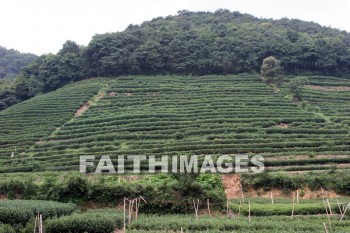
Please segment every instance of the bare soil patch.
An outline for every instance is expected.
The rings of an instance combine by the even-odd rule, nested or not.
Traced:
[[[306,88],[315,90],[326,91],[350,91],[350,86],[325,86],[309,85],[305,85]]]
[[[89,102],[85,102],[83,106],[82,106],[76,111],[74,115],[76,116],[74,117],[78,117],[80,116],[90,108],[90,104]],[[98,94],[93,100],[93,102],[97,102],[98,101],[103,97],[105,96],[105,93],[102,92]]]
[[[225,174],[227,175],[222,175],[222,179],[225,190],[226,195],[228,199],[238,198],[241,197],[241,187],[240,176],[236,174]]]
[[[288,128],[289,126],[289,125],[284,123],[280,123],[276,125],[276,127],[281,128]]]

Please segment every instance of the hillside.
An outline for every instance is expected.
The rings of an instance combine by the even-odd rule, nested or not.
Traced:
[[[50,54],[41,56],[36,62],[25,68],[18,77],[13,87],[5,95],[0,97],[0,110],[20,101],[28,99],[38,94],[49,92],[70,83],[89,77],[113,77],[123,75],[162,75],[166,74],[177,75],[194,75],[255,73],[259,72],[263,59],[269,56],[274,56],[279,59],[286,74],[301,75],[308,75],[312,74],[350,77],[350,34],[345,31],[321,26],[315,23],[285,18],[278,20],[256,18],[252,15],[224,10],[218,10],[214,12],[197,12],[181,11],[176,15],[156,18],[138,25],[129,25],[124,31],[95,35],[86,47],[80,46],[72,41],[67,41],[56,55]],[[1,101],[5,98],[18,101]]]
[[[110,79],[92,79],[73,84],[51,93],[36,97],[0,112],[1,136],[0,164],[6,165],[1,168],[2,172],[18,171],[67,170],[78,170],[79,155],[93,154],[97,156],[104,155],[157,155],[196,154],[200,155],[211,154],[215,155],[224,154],[234,155],[243,153],[252,155],[257,154],[263,155],[266,160],[265,164],[270,171],[293,171],[334,169],[334,164],[345,170],[349,165],[349,109],[347,104],[350,99],[348,91],[326,91],[306,89],[305,98],[309,102],[305,105],[297,105],[291,102],[280,93],[276,93],[255,75],[203,76],[198,77],[184,76],[133,76]],[[325,86],[325,77],[309,77],[313,85]],[[350,83],[347,79],[329,78],[332,82],[350,87]],[[10,154],[16,148],[16,158],[11,159]]]
[[[37,57],[36,55],[27,53],[21,53],[13,49],[7,49],[4,47],[0,46],[0,80],[2,79],[15,78],[18,74],[21,68],[22,68],[33,62]]]

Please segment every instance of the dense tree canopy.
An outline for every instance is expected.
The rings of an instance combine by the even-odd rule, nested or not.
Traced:
[[[94,36],[87,47],[82,47],[71,41],[67,41],[56,55],[50,54],[41,56],[33,63],[23,69],[10,89],[6,91],[6,98],[11,97],[9,104],[14,103],[14,99],[20,101],[42,93],[50,91],[69,83],[86,77],[101,76],[114,76],[132,74],[190,74],[194,75],[213,74],[236,74],[244,72],[259,72],[264,58],[271,56],[277,57],[285,73],[298,75],[313,74],[340,76],[350,75],[350,33],[327,27],[323,27],[315,23],[298,20],[283,19],[277,20],[256,18],[250,15],[226,10],[218,10],[214,12],[200,12],[180,11],[176,16],[159,17],[138,25],[130,25],[122,32],[99,34]],[[10,105],[1,103],[2,98],[0,95],[0,110]]]
[[[160,17],[144,23],[139,26],[131,24],[124,32],[110,33],[94,36],[87,48],[86,55],[88,74],[92,76],[96,75],[109,76],[124,74],[157,74],[162,73],[191,74],[199,75],[204,74],[220,74],[250,72],[259,72],[263,59],[269,56],[274,56],[278,58],[286,73],[296,74],[315,73],[326,75],[342,75],[350,73],[350,34],[344,31],[321,26],[317,24],[298,20],[280,19],[282,20],[259,19],[247,14],[225,10],[219,10],[213,13],[181,11],[176,16]]]
[[[7,49],[3,47],[0,46],[0,79],[15,78],[19,72],[21,68],[26,66],[35,60],[37,57],[36,55],[27,53],[21,53],[15,50],[11,49]]]

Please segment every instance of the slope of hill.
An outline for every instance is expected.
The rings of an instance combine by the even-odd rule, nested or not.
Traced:
[[[0,79],[15,78],[19,72],[21,68],[22,68],[33,62],[37,57],[36,55],[27,53],[21,53],[15,50],[11,49],[7,49],[3,47],[0,46]]]
[[[203,76],[199,77],[163,76],[136,76],[84,81],[70,86],[77,93],[69,97],[69,102],[62,103],[67,97],[68,87],[49,94],[43,95],[3,111],[0,115],[3,130],[1,140],[1,164],[12,164],[12,167],[2,167],[1,171],[17,171],[33,169],[33,161],[37,170],[78,170],[79,155],[93,154],[98,157],[102,155],[175,155],[179,153],[188,154],[229,154],[233,155],[243,153],[265,155],[266,165],[271,170],[312,170],[333,169],[336,162],[344,168],[348,167],[350,158],[347,154],[350,148],[349,128],[327,119],[324,115],[307,110],[290,102],[281,94],[275,94],[256,75],[239,75],[237,76]],[[90,102],[89,109],[71,120],[73,112],[85,101],[97,93],[101,84],[106,95],[100,99]],[[16,143],[22,154],[10,160],[9,155]],[[44,104],[39,112],[32,107],[40,104]],[[24,119],[21,112],[34,117]],[[37,127],[39,123],[44,130],[41,134]],[[346,116],[345,112],[339,112],[338,116]],[[336,95],[343,95],[346,99],[347,94],[340,92]],[[62,107],[69,107],[69,111],[63,111]],[[56,113],[62,112],[62,117]],[[72,101],[73,105],[66,105]],[[46,121],[52,119],[57,121]]]
[[[110,33],[95,35],[87,47],[82,47],[71,41],[67,41],[56,55],[49,54],[42,56],[33,64],[25,68],[15,83],[13,96],[20,100],[24,100],[39,94],[54,90],[68,83],[88,77],[112,77],[128,74],[153,75],[158,74],[198,75],[219,74],[237,74],[245,72],[254,73],[259,72],[263,59],[271,55],[279,58],[286,74],[315,74],[339,76],[350,76],[350,34],[345,31],[324,27],[314,23],[297,20],[283,19],[277,20],[257,18],[247,14],[225,10],[218,10],[214,12],[198,12],[180,11],[176,16],[159,17],[138,25],[131,25],[122,32]],[[9,101],[3,108],[14,103]]]
[[[89,80],[83,81],[78,84],[67,85],[67,86],[54,92],[38,96],[9,108],[1,112],[0,113],[0,159],[1,163],[7,166],[11,164],[11,154],[14,152],[14,157],[12,160],[16,160],[24,152],[42,138],[48,137],[55,129],[74,117],[75,111],[93,96],[97,94],[100,84],[98,79],[96,80]],[[27,171],[29,169],[23,169],[23,171]]]

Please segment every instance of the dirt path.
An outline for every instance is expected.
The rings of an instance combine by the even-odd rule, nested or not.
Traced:
[[[98,101],[105,96],[105,93],[104,92],[100,92],[99,94],[90,101],[87,102],[76,111],[74,115],[76,117],[78,117],[82,115],[90,108],[91,104],[90,104],[91,102],[94,103]]]

